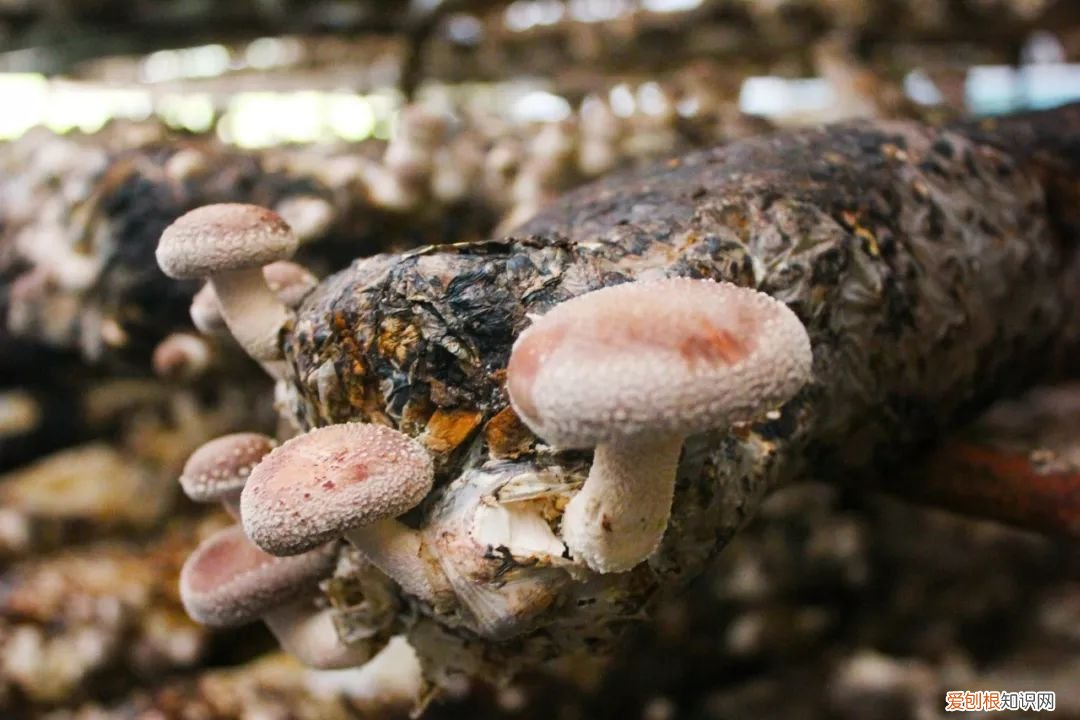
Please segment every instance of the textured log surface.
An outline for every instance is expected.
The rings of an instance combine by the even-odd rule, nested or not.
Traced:
[[[1044,373],[1068,315],[1070,275],[1075,273],[1075,216],[1067,200],[1077,190],[1069,170],[1077,167],[1080,106],[984,125],[936,129],[909,123],[855,123],[749,140],[659,164],[646,172],[607,179],[567,195],[506,240],[369,258],[328,279],[308,298],[285,342],[300,400],[295,410],[307,426],[352,420],[386,421],[420,437],[438,454],[443,481],[494,458],[515,458],[524,469],[556,468],[578,477],[584,456],[541,453],[506,408],[503,370],[512,340],[531,314],[594,288],[638,278],[674,275],[717,278],[757,287],[788,303],[806,323],[814,345],[816,379],[774,419],[688,441],[682,461],[672,523],[659,553],[633,572],[592,583],[573,583],[534,631],[500,647],[508,655],[527,660],[582,647],[601,647],[655,595],[697,575],[776,483],[806,475],[845,475],[850,482],[887,471],[1001,394]]]

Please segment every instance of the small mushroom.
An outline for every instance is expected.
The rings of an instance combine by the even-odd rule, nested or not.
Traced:
[[[253,469],[263,457],[275,448],[274,440],[264,435],[255,433],[235,433],[216,438],[199,447],[190,457],[184,467],[179,480],[185,494],[194,501],[201,503],[221,502],[234,517],[238,517],[241,493]]]
[[[205,283],[193,297],[189,312],[193,324],[198,331],[205,335],[212,336],[226,333],[228,328],[221,313],[220,305],[211,283]]]
[[[401,585],[406,592],[429,601],[436,591],[430,568],[420,555],[421,539],[417,532],[395,519],[417,505],[431,489],[434,473],[431,457],[418,442],[389,427],[360,423],[345,423],[312,430],[288,441],[268,454],[254,469],[241,496],[241,514],[247,534],[261,548],[276,555],[286,556],[301,553],[335,538],[345,536],[377,567]]]
[[[620,120],[614,113],[606,101],[594,95],[585,98],[580,107],[581,138],[578,150],[578,166],[581,173],[587,177],[599,175],[609,171],[615,167],[619,160],[619,144],[622,132]]]
[[[166,337],[155,347],[152,358],[152,366],[156,375],[164,379],[189,381],[197,379],[209,369],[214,360],[213,350],[205,339],[190,333],[173,333]]]
[[[195,209],[180,217],[163,232],[156,253],[158,263],[164,273],[176,279],[208,278],[219,300],[222,314],[231,332],[244,349],[275,377],[282,375],[282,355],[277,336],[288,317],[288,309],[267,285],[262,268],[269,263],[291,257],[299,243],[286,223],[271,210],[253,205],[235,204],[216,204]]]
[[[447,118],[419,105],[409,105],[399,111],[396,133],[387,146],[383,160],[384,165],[397,175],[403,182],[425,181],[431,171],[433,154],[445,139],[448,129]]]
[[[684,439],[689,435],[751,419],[789,400],[811,378],[812,354],[806,330],[795,314],[782,303],[762,293],[725,282],[674,278],[630,283],[591,292],[562,303],[523,332],[514,345],[508,368],[508,392],[515,411],[537,435],[559,448],[596,448],[589,478],[564,511],[561,534],[573,556],[597,572],[622,572],[645,560],[659,544],[669,520],[678,463]]]
[[[287,261],[278,261],[265,266],[263,270],[264,277],[269,288],[287,308],[294,310],[298,307],[304,298],[318,283],[318,279],[306,268],[296,263]]]
[[[232,627],[263,619],[285,649],[306,665],[318,668],[339,668],[360,664],[371,658],[371,647],[345,645],[334,628],[331,610],[316,611],[310,600],[317,591],[317,582],[331,573],[336,559],[335,547],[330,544],[306,553],[287,558],[274,557],[262,551],[248,540],[238,525],[219,531],[199,545],[186,561],[180,574],[180,593],[184,607],[194,620],[212,627]]]
[[[433,167],[433,159],[446,134],[447,126],[446,119],[420,106],[412,105],[404,108],[400,111],[394,134],[387,146],[381,161],[367,164],[362,171],[362,176],[372,202],[377,206],[397,212],[404,212],[417,208],[430,193],[430,184]]]
[[[326,199],[315,195],[301,194],[288,197],[277,203],[274,209],[289,225],[297,236],[300,243],[305,244],[312,242],[325,235],[331,228],[335,220],[336,212],[334,206]]]

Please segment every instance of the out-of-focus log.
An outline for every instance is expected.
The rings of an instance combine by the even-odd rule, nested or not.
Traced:
[[[511,3],[504,0],[447,0],[436,15],[417,9],[418,3],[336,2],[205,3],[195,6],[163,0],[117,0],[86,3],[65,0],[52,3],[15,2],[0,7],[0,70],[35,70],[50,73],[68,72],[83,61],[107,55],[138,55],[161,49],[220,42],[242,42],[266,36],[348,37],[361,49],[379,45],[377,38],[398,37],[400,66],[411,84],[417,75],[447,81],[500,78],[524,74],[551,75],[588,65],[626,72],[652,72],[698,56],[770,63],[808,58],[806,52],[818,40],[838,30],[850,33],[866,56],[898,43],[986,48],[1000,60],[1012,61],[1032,29],[1064,30],[1080,22],[1080,7],[1066,0],[1052,0],[1041,5],[1011,0],[995,3],[895,0],[855,3],[836,0],[792,0],[761,4],[748,0],[706,0],[694,9],[675,12],[652,12],[627,2],[616,14],[598,15],[585,3],[564,3],[555,18],[557,4],[547,3],[534,24],[525,21],[527,3]],[[415,51],[428,38],[426,55],[421,61]]]

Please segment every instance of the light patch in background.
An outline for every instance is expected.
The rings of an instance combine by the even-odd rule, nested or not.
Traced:
[[[485,32],[483,23],[477,18],[463,13],[458,13],[449,17],[446,24],[446,32],[451,41],[460,45],[476,46],[483,40]]]
[[[596,23],[609,21],[631,12],[634,8],[629,0],[570,0],[568,6],[570,15],[573,20],[586,23]]]
[[[931,106],[942,103],[944,99],[941,92],[929,76],[923,70],[913,70],[905,76],[903,85],[906,96],[918,104]]]
[[[251,92],[239,94],[232,98],[218,126],[219,136],[224,140],[244,148],[256,148],[291,143],[310,143],[321,139],[323,127],[322,94],[313,92],[290,93]]]
[[[219,138],[228,143],[251,149],[286,144],[303,144],[340,141],[358,142],[371,137],[386,137],[393,114],[400,103],[392,94],[360,95],[344,91],[334,92],[301,91],[297,92],[241,92],[231,99],[216,128]]]
[[[698,7],[702,4],[703,0],[641,0],[641,4],[642,8],[650,12],[665,13],[669,13],[689,11]]]
[[[288,101],[281,104],[279,111],[281,115],[277,122],[279,135],[286,143],[312,143],[323,137],[324,119],[328,115],[324,106],[325,93],[305,91],[292,94]]]
[[[636,95],[636,105],[645,115],[660,116],[670,111],[671,102],[658,83],[650,81],[643,83],[638,87]]]
[[[36,126],[42,126],[61,134],[75,130],[91,133],[101,129],[111,118],[144,120],[150,116],[152,108],[149,96],[145,91],[122,89],[103,88],[60,80],[51,81],[39,74],[0,74],[0,94],[6,107],[0,114],[0,141],[15,139]]]
[[[1020,106],[1011,109],[1029,108],[1036,109],[1051,107],[1080,98],[1080,64],[1049,63],[1022,67],[1018,73],[1020,92]]]
[[[220,76],[230,69],[231,57],[229,50],[224,45],[214,44],[177,50],[163,50],[152,53],[141,61],[139,69],[139,77],[142,82],[150,84],[190,78],[203,78]]]
[[[595,23],[608,21],[632,13],[638,9],[656,13],[672,13],[689,11],[700,6],[703,0],[613,0],[518,0],[508,5],[504,12],[504,23],[508,29],[519,32],[538,27],[554,25],[568,18],[578,22]]]
[[[966,101],[972,113],[979,115],[1005,113],[1024,109],[1043,109],[1080,99],[1080,64],[1052,63],[1041,63],[1015,68],[1008,66],[984,66],[972,68],[966,77],[965,90]]]
[[[405,102],[402,94],[396,89],[387,89],[364,96],[365,100],[370,104],[375,116],[375,125],[372,133],[372,137],[383,140],[389,139],[393,125],[398,110]]]
[[[1017,76],[1013,67],[1001,65],[973,67],[967,74],[965,84],[965,102],[976,114],[1001,113],[1006,112],[1017,104],[1018,98]]]
[[[1044,109],[1080,99],[1080,64],[1045,63],[1021,66],[975,66],[969,69],[965,82],[966,104],[973,115],[1003,114],[1028,109]],[[824,113],[835,103],[835,94],[827,81],[821,78],[795,79],[762,76],[746,78],[742,86],[739,100],[740,108],[744,113],[779,119]],[[942,101],[941,93],[928,75],[918,69],[905,76],[904,93],[915,102],[931,105]]]
[[[339,137],[347,141],[358,142],[372,136],[375,130],[377,119],[373,103],[365,97],[347,94],[334,94],[327,99],[327,107],[328,111],[327,122],[331,131]]]
[[[682,117],[692,117],[698,114],[701,109],[701,103],[699,98],[695,96],[688,96],[678,100],[676,104],[676,112]]]
[[[623,118],[627,118],[633,115],[636,110],[636,102],[634,94],[628,85],[624,83],[620,83],[612,88],[609,92],[609,103],[613,113],[618,117]]]
[[[556,24],[566,16],[566,5],[559,0],[517,0],[506,7],[504,14],[504,23],[509,30],[516,31],[525,31],[538,26],[548,26]]]
[[[263,37],[251,41],[244,50],[242,57],[242,65],[258,70],[262,70],[293,65],[299,62],[303,57],[303,44],[294,38],[285,38]]]
[[[1035,31],[1028,39],[1021,51],[1022,60],[1024,65],[1037,64],[1060,64],[1066,61],[1066,51],[1060,40],[1050,32],[1042,31]]]
[[[77,129],[85,133],[91,133],[100,130],[112,116],[111,109],[105,96],[91,89],[70,88],[63,92],[52,93],[47,96],[44,106],[44,116],[42,124],[54,132],[62,134]]]
[[[43,123],[46,105],[49,93],[49,83],[45,77],[40,74],[0,74],[0,94],[6,107],[4,112],[0,112],[0,140],[18,137],[33,127]]]
[[[518,122],[555,122],[565,119],[570,116],[572,109],[568,101],[564,98],[546,91],[533,91],[521,96],[511,107],[511,117]]]
[[[745,114],[776,118],[824,112],[835,103],[835,94],[829,82],[820,78],[790,79],[771,76],[748,77],[742,85],[739,100],[740,108]]]
[[[208,132],[213,126],[215,119],[215,111],[211,97],[206,94],[190,94],[186,95],[177,93],[163,96],[157,101],[155,109],[157,115],[170,126],[179,128],[196,133]]]

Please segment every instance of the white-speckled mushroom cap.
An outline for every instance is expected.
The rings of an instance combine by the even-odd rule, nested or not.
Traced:
[[[679,278],[627,283],[591,292],[559,304],[522,333],[514,345],[508,368],[508,390],[513,407],[522,420],[545,441],[562,448],[591,447],[604,442],[648,434],[686,435],[749,419],[786,401],[810,379],[813,354],[804,325],[786,305],[763,293],[724,282]]]
[[[156,255],[159,266],[166,275],[179,279],[201,278],[224,272],[258,267],[291,257],[298,247],[298,241],[285,221],[271,210],[254,205],[225,203],[205,206],[186,213],[165,229],[158,244]]]
[[[235,433],[216,438],[199,447],[189,458],[184,467],[179,480],[186,495],[196,502],[215,502],[235,495],[242,490],[252,470],[264,456],[273,450],[275,443],[270,437],[256,433]]]
[[[264,458],[250,475],[241,497],[241,514],[245,529],[253,541],[268,552],[279,555],[290,555],[302,552],[340,536],[350,529],[401,515],[418,504],[431,489],[434,473],[431,457],[422,445],[392,428],[364,423],[346,423],[316,429],[287,441]]]
[[[200,623],[214,627],[229,627],[252,622],[274,609],[298,599],[311,592],[318,581],[331,573],[336,559],[336,548],[331,544],[301,555],[283,558],[267,554],[252,543],[239,526],[232,526],[219,531],[201,543],[186,560],[180,575],[180,592],[183,605],[190,616]]]

